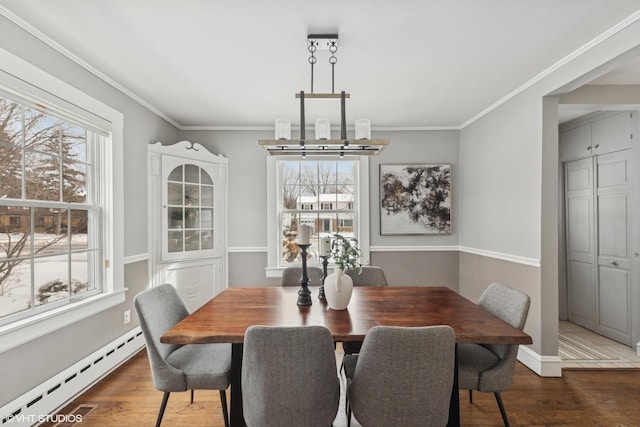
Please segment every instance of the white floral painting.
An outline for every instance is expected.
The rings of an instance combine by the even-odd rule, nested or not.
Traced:
[[[380,165],[380,221],[381,235],[408,234],[451,234],[451,164],[408,164],[406,165]]]

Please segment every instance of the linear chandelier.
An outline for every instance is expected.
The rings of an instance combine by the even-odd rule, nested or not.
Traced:
[[[291,139],[291,121],[285,118],[278,118],[275,123],[275,139],[259,139],[259,145],[266,149],[270,155],[296,155],[304,157],[308,155],[330,155],[335,156],[376,155],[390,143],[385,139],[371,139],[371,128],[369,119],[359,119],[355,121],[355,127],[354,138],[348,138],[346,124],[346,100],[351,95],[345,92],[335,93],[335,70],[338,34],[309,34],[307,40],[308,50],[311,54],[308,60],[311,66],[311,93],[299,92],[294,95],[300,100],[300,134],[299,139]],[[340,139],[332,139],[329,120],[322,118],[315,120],[315,139],[307,139],[306,134],[305,100],[309,99],[340,99],[341,116]],[[319,47],[328,49],[330,53],[331,75],[332,88],[331,93],[314,93],[314,66],[317,60],[315,53]]]

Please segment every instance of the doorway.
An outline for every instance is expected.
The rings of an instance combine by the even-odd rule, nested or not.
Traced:
[[[565,280],[565,313],[560,315],[561,319],[622,344],[635,351],[634,310],[633,267],[635,254],[632,245],[637,214],[637,177],[635,173],[637,162],[632,142],[637,129],[638,115],[634,111],[624,112],[597,112],[560,125],[560,151],[563,209],[562,215],[564,227],[564,264],[560,271]],[[559,348],[572,340],[564,340],[561,330]]]

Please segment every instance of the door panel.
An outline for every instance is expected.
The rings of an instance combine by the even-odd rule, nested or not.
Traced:
[[[604,335],[628,345],[632,344],[631,340],[630,291],[630,272],[626,269],[614,268],[607,266],[599,266],[599,331]]]
[[[595,311],[595,285],[593,264],[590,262],[584,262],[573,260],[569,260],[568,265],[567,278],[570,285],[568,288],[569,307],[568,308],[570,321],[586,328],[593,330],[596,326]]]
[[[568,249],[572,259],[579,259],[583,261],[589,261],[593,256],[593,216],[592,197],[579,197],[569,199],[567,204],[568,230],[568,240],[567,238]]]
[[[598,233],[599,257],[617,258],[626,264],[630,262],[628,250],[629,248],[627,230],[627,226],[629,219],[627,216],[628,206],[626,193],[618,195],[613,195],[599,196],[598,200],[599,210]],[[628,264],[625,268],[629,268]]]
[[[565,163],[566,226],[567,266],[568,316],[570,321],[590,329],[594,329],[596,325],[595,296],[595,247],[593,192],[593,159],[589,158]]]
[[[610,338],[628,345],[632,345],[631,328],[631,312],[630,308],[631,290],[630,268],[632,263],[630,234],[631,230],[631,213],[629,177],[629,165],[631,149],[597,156],[597,190],[598,268],[597,287],[598,325],[596,331]]]

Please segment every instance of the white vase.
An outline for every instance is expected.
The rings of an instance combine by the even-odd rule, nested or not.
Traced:
[[[324,281],[324,290],[327,303],[330,308],[334,310],[342,310],[346,309],[351,298],[353,287],[353,282],[351,277],[345,274],[343,270],[336,268],[334,272],[326,277]]]

